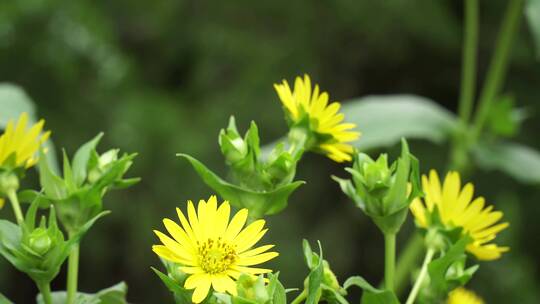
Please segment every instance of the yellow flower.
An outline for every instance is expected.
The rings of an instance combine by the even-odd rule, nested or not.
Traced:
[[[350,131],[357,126],[352,123],[343,123],[344,114],[338,112],[341,106],[339,102],[331,102],[329,105],[329,96],[327,92],[319,92],[319,86],[315,85],[314,89],[312,90],[310,79],[308,75],[304,75],[304,79],[297,77],[295,81],[294,91],[291,90],[287,81],[283,80],[282,84],[275,84],[274,86],[291,122],[293,125],[303,121],[308,120],[310,130],[315,133],[318,139],[315,149],[337,162],[352,161],[353,146],[349,143],[356,140],[360,137],[360,132]]]
[[[0,209],[2,209],[5,203],[5,200],[4,199],[0,197]]]
[[[181,226],[169,219],[164,219],[163,223],[172,238],[158,231],[154,231],[164,245],[154,245],[152,249],[158,256],[178,264],[183,272],[189,275],[184,284],[185,289],[194,289],[192,299],[193,303],[200,303],[205,299],[211,286],[216,292],[227,292],[236,296],[236,285],[235,281],[243,273],[253,275],[272,272],[268,269],[249,267],[254,265],[261,264],[278,256],[277,252],[266,252],[275,245],[266,245],[251,249],[264,235],[268,229],[263,229],[265,220],[256,220],[244,229],[249,210],[243,209],[236,213],[229,223],[230,206],[227,201],[223,202],[218,209],[216,196],[211,196],[207,202],[200,200],[196,211],[193,203],[188,200],[187,219],[178,207],[177,210]]]
[[[448,228],[461,227],[473,240],[467,247],[467,251],[471,253],[481,260],[492,260],[500,258],[501,253],[508,251],[509,247],[500,247],[490,242],[495,239],[498,232],[508,227],[508,222],[497,223],[503,217],[503,213],[499,211],[493,211],[493,206],[485,206],[485,201],[483,197],[473,198],[474,186],[468,182],[462,189],[459,172],[449,172],[446,177],[442,188],[437,172],[431,169],[429,177],[422,175],[422,184],[425,194],[424,203],[419,199],[415,199],[412,203],[410,207],[418,225],[422,227],[426,228],[430,225],[429,218],[429,214],[434,211],[436,205],[442,223]]]
[[[18,119],[16,125],[13,121],[9,121],[4,132],[0,137],[0,166],[13,165],[16,167],[21,167],[28,168],[36,164],[37,160],[37,153],[40,147],[50,136],[50,132],[41,133],[44,125],[44,120],[40,120],[39,122],[28,128],[27,129],[28,117],[28,113],[22,113]],[[14,160],[14,164],[7,164],[9,160]],[[10,158],[14,155],[14,159]]]
[[[451,292],[450,293],[447,302],[447,304],[484,304],[484,301],[477,295],[473,292],[461,287],[455,289]]]

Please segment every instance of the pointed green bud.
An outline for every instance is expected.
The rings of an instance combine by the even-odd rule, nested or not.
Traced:
[[[219,136],[219,144],[223,155],[228,163],[233,164],[244,159],[248,153],[248,147],[245,141],[240,135],[237,130],[235,120],[231,115],[227,129],[222,129]]]
[[[6,194],[9,192],[16,192],[19,188],[20,184],[19,183],[19,179],[17,175],[10,171],[5,171],[0,173],[0,194]]]
[[[267,289],[265,285],[263,276],[256,277],[244,274],[242,274],[239,278],[237,282],[237,288],[238,296],[250,300],[252,300],[257,303],[265,303],[270,300],[270,296]]]

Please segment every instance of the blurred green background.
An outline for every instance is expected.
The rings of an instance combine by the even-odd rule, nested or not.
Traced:
[[[106,198],[106,206],[114,212],[100,222],[82,242],[80,285],[81,291],[93,292],[125,279],[129,286],[128,300],[134,303],[171,303],[170,295],[149,268],[161,264],[150,248],[157,241],[151,229],[161,228],[162,217],[175,218],[174,207],[183,205],[187,199],[207,198],[211,193],[186,162],[175,157],[175,153],[184,152],[195,156],[220,173],[226,172],[217,143],[218,132],[233,113],[243,131],[251,120],[258,122],[263,142],[272,142],[287,131],[279,101],[272,87],[273,83],[307,73],[337,100],[373,94],[411,93],[429,97],[454,112],[459,92],[462,28],[462,1],[405,0],[247,1],[122,0],[108,1],[3,0],[0,5],[0,82],[11,82],[22,86],[37,104],[40,116],[46,119],[56,144],[70,152],[102,130],[106,134],[100,150],[117,147],[129,152],[140,152],[130,175],[143,177],[142,183],[126,191],[114,193]],[[382,278],[383,249],[381,236],[372,223],[342,195],[337,184],[330,180],[330,174],[346,176],[342,166],[318,155],[308,155],[299,166],[298,179],[308,181],[291,198],[287,212],[269,218],[270,231],[264,241],[276,243],[281,256],[269,265],[281,271],[281,278],[287,287],[301,287],[304,277],[308,272],[301,255],[301,239],[321,240],[328,259],[341,280],[359,273],[375,284]],[[483,263],[469,286],[491,303],[538,303],[540,296],[540,220],[540,192],[537,185],[522,185],[500,172],[477,172],[470,178],[477,184],[477,191],[504,212],[512,226],[498,237],[498,243],[511,245],[512,251],[497,262]],[[540,64],[536,61],[529,31],[523,21],[513,49],[510,71],[506,88],[532,116],[522,125],[519,141],[540,149],[540,120],[535,116],[540,95]],[[480,76],[486,70],[506,1],[481,1]],[[0,259],[0,291],[16,303],[32,303],[36,292],[30,280]],[[411,149],[420,158],[423,173],[430,168],[446,169],[448,146],[412,140]],[[403,246],[413,226],[410,219],[405,230],[400,234],[398,246]],[[65,289],[64,271],[53,283],[53,290]],[[35,173],[29,176],[27,185],[35,185]],[[398,150],[395,146],[389,152],[393,158]],[[2,216],[11,217],[7,207]]]

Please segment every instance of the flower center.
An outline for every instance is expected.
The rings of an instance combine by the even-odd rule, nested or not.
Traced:
[[[224,241],[220,238],[216,239],[209,239],[204,242],[198,244],[198,255],[200,267],[207,273],[211,274],[215,274],[223,272],[227,270],[231,264],[235,262],[237,257],[236,252],[233,246],[228,243]]]

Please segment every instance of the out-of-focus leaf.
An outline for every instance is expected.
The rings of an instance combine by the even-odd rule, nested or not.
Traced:
[[[481,144],[473,149],[473,154],[478,165],[482,168],[488,170],[499,170],[506,173],[522,183],[540,183],[540,152],[529,147],[519,144],[511,142],[499,142],[490,144]]]
[[[537,59],[540,59],[540,0],[528,0],[526,6],[525,11],[529,27],[535,43],[536,49]]]
[[[352,286],[356,286],[362,288],[363,292],[361,303],[364,304],[399,304],[399,301],[394,293],[388,290],[381,290],[374,287],[370,284],[363,278],[359,276],[354,276],[347,279],[343,286],[343,288],[347,289]]]
[[[487,122],[487,126],[493,134],[506,137],[510,137],[516,135],[519,131],[520,124],[526,116],[525,110],[515,108],[515,100],[513,96],[509,95],[503,95],[499,99],[490,109]]]
[[[346,121],[357,124],[358,130],[362,132],[362,136],[354,144],[361,150],[390,146],[400,142],[401,138],[416,139],[423,139],[438,143],[445,141],[457,126],[457,120],[454,114],[443,108],[430,99],[413,95],[390,95],[386,96],[367,96],[346,102],[342,108]]]
[[[20,116],[20,113],[27,112],[32,121],[35,121],[35,108],[33,103],[27,94],[19,87],[13,84],[7,83],[0,83],[0,128],[4,128],[7,124],[10,119],[15,119]]]

